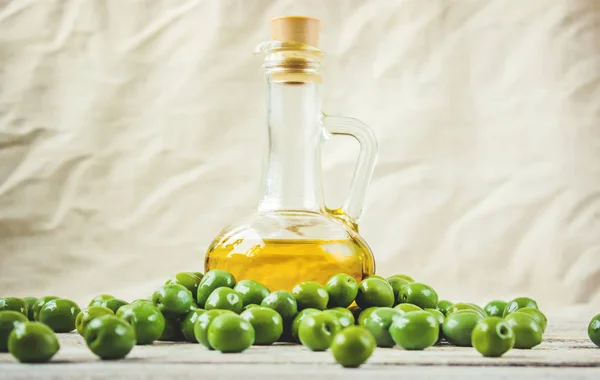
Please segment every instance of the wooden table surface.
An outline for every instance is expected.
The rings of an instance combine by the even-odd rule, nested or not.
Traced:
[[[59,334],[61,349],[49,364],[21,365],[10,354],[0,353],[0,379],[159,379],[170,378],[193,379],[310,379],[314,380],[339,378],[350,379],[463,379],[519,379],[523,378],[566,379],[600,379],[600,348],[595,347],[587,337],[587,322],[574,320],[550,321],[542,344],[531,350],[512,350],[501,358],[484,358],[472,348],[461,348],[445,345],[433,347],[423,351],[406,351],[398,348],[388,349],[377,349],[367,363],[358,369],[344,369],[335,362],[330,352],[314,353],[300,346],[283,344],[267,347],[254,347],[240,354],[223,354],[207,350],[200,344],[159,342],[151,346],[136,346],[126,359],[118,361],[100,361],[87,348],[82,338],[77,333]]]

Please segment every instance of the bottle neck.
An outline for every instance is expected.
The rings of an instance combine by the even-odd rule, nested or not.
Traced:
[[[272,81],[272,74],[268,74],[268,153],[263,172],[263,197],[259,205],[259,211],[266,212],[280,210],[295,210],[320,211],[324,210],[323,190],[321,172],[321,140],[322,136],[320,84],[312,82],[304,82]]]

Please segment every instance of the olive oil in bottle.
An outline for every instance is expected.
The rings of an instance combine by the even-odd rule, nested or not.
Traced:
[[[217,244],[211,247],[206,257],[206,267],[223,269],[232,273],[238,281],[245,279],[257,279],[271,290],[286,290],[290,291],[295,284],[305,281],[313,281],[323,284],[335,273],[345,273],[353,277],[358,281],[365,277],[374,273],[373,261],[369,249],[360,238],[342,240],[264,240],[256,239],[240,240],[227,244]]]

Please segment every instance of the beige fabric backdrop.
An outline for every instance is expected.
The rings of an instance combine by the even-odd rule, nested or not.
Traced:
[[[600,0],[297,1],[3,0],[0,11],[0,294],[17,296],[52,294],[83,300],[103,291],[128,299],[146,296],[172,272],[203,269],[204,250],[223,225],[255,210],[265,135],[265,91],[260,60],[251,54],[255,45],[268,38],[268,19],[287,14],[313,15],[322,19],[322,46],[327,53],[324,111],[358,117],[372,126],[380,142],[380,154],[361,225],[362,233],[374,250],[380,274],[407,272],[437,288],[443,298],[479,301],[522,294],[536,297],[548,308],[564,303],[600,306]],[[356,145],[343,139],[327,144],[324,165],[327,199],[332,205],[344,199],[357,151]]]

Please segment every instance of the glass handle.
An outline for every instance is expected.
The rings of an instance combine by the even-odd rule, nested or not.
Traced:
[[[375,165],[377,160],[378,148],[377,140],[373,131],[370,127],[361,121],[353,118],[337,116],[332,116],[324,115],[322,122],[326,133],[333,135],[345,135],[354,137],[360,143],[360,150],[356,167],[352,179],[349,194],[341,208],[335,209],[327,209],[328,212],[344,221],[356,230],[358,230],[357,223],[362,213],[367,190],[371,180]]]

